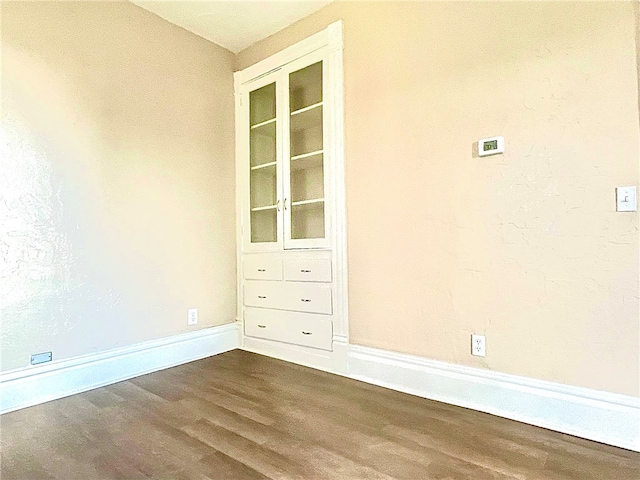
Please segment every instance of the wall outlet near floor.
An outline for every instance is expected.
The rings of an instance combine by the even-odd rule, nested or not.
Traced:
[[[484,357],[486,356],[486,338],[484,335],[472,334],[471,337],[472,349],[471,353],[475,356],[479,356]]]
[[[198,309],[196,308],[190,308],[192,309],[188,309],[188,325],[196,325],[198,322]]]

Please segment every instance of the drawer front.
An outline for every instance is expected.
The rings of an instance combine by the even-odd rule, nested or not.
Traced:
[[[289,310],[330,315],[332,313],[332,294],[331,287],[327,285],[303,283],[282,283],[283,291],[284,309]]]
[[[265,255],[247,255],[243,257],[243,276],[245,279],[260,280],[283,280],[283,267],[281,259]]]
[[[282,283],[262,281],[247,281],[244,285],[244,304],[247,306],[284,309],[285,307],[282,295]]]
[[[332,350],[332,322],[328,318],[318,315],[281,311],[247,308],[244,313],[244,327],[245,335],[253,337],[261,338],[326,350]]]
[[[296,282],[288,282],[246,281],[244,285],[244,305],[252,307],[258,307],[330,315],[332,314],[332,291],[330,285]]]
[[[284,279],[288,281],[315,282],[332,282],[332,276],[331,261],[328,259],[309,259],[307,260],[295,259],[284,260]]]

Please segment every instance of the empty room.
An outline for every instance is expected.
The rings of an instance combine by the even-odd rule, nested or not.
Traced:
[[[640,222],[636,197],[640,179],[640,3],[636,1],[282,1],[8,1],[0,3],[0,479],[4,480],[178,479],[640,480]]]

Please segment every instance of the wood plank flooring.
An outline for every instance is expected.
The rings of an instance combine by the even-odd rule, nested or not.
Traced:
[[[224,354],[1,416],[0,420],[1,480],[60,479],[66,480],[113,479],[393,479],[480,480],[513,479],[640,480],[640,454],[634,453],[457,407],[442,404],[238,350]]]

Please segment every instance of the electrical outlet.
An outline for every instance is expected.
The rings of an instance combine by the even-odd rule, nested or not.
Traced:
[[[188,309],[188,325],[196,325],[198,322],[198,312],[197,308],[190,308],[192,309]]]
[[[471,338],[472,342],[472,352],[471,350],[472,355],[477,356],[486,357],[486,338],[484,335],[472,334]]]

